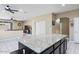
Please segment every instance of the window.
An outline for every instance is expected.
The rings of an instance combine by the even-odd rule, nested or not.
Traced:
[[[0,22],[0,30],[10,30],[11,28],[11,23],[6,23],[8,22],[4,23],[6,22]]]

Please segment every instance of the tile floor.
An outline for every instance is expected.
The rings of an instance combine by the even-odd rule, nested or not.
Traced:
[[[74,43],[74,41],[69,41],[68,44],[67,50],[67,54],[79,54],[79,44],[78,43]]]
[[[18,49],[18,41],[14,39],[13,40],[9,39],[11,40],[6,40],[0,41],[0,54],[8,54],[13,51]]]

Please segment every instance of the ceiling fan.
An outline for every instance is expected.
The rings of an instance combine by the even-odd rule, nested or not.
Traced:
[[[9,13],[13,13],[18,12],[18,10],[12,9],[8,4],[5,8],[5,10],[11,12]]]
[[[13,18],[11,18],[10,21],[18,21]]]

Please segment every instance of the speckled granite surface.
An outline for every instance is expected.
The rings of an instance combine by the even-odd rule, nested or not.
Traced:
[[[19,42],[20,42],[26,46],[30,48],[36,52],[39,53],[41,52],[52,45],[60,40],[65,37],[66,37],[66,35],[56,34],[51,34],[53,35],[50,34],[48,35],[43,35],[33,36],[29,35],[29,36],[26,35],[21,38],[19,38]]]

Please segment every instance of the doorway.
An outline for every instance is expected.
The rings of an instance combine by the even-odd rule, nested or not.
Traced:
[[[61,17],[63,18],[60,18],[60,33],[68,36],[69,38],[69,18],[65,17]]]

